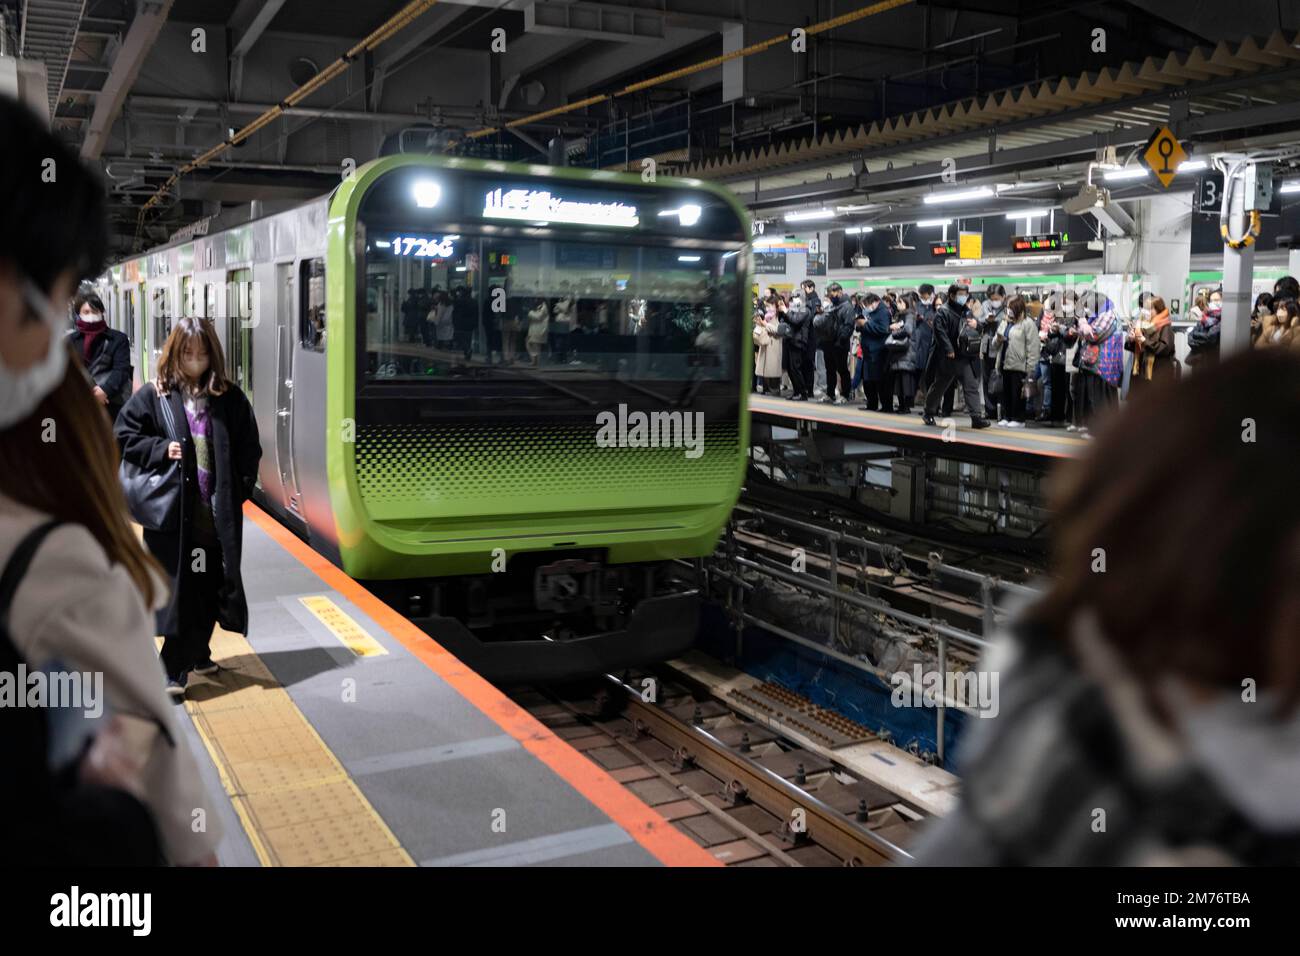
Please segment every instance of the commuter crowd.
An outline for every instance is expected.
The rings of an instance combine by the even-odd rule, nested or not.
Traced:
[[[909,415],[915,407],[929,426],[963,408],[974,427],[1024,428],[1029,421],[1091,437],[1096,416],[1155,384],[1181,378],[1173,318],[1165,299],[1150,292],[1143,295],[1135,315],[1126,318],[1107,296],[1093,289],[1069,289],[1043,297],[1008,294],[1002,284],[989,284],[979,296],[960,283],[938,291],[928,282],[911,291],[850,293],[832,281],[820,295],[812,279],[790,293],[771,288],[753,298],[754,390],[799,401],[815,400],[837,405],[859,402],[863,410]],[[1253,347],[1300,347],[1300,283],[1287,276],[1256,301],[1250,323]],[[1195,366],[1217,360],[1222,318],[1222,289],[1201,291],[1188,314],[1186,363]]]

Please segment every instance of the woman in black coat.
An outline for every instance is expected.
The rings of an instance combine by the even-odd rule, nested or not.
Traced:
[[[120,413],[115,429],[124,460],[146,469],[163,472],[174,461],[182,462],[184,480],[175,532],[144,531],[145,545],[173,579],[170,603],[157,614],[157,632],[164,637],[162,657],[171,696],[183,696],[189,670],[209,674],[217,669],[210,657],[209,644],[214,625],[246,635],[249,615],[240,572],[243,522],[242,506],[254,490],[261,453],[257,427],[248,398],[225,375],[224,358],[210,320],[189,317],[178,320],[162,349],[156,380],[138,390]],[[167,404],[175,431],[170,431],[162,403]]]
[[[110,328],[105,321],[105,310],[102,300],[93,292],[82,292],[75,297],[73,304],[76,326],[68,336],[74,352],[81,359],[94,384],[93,394],[98,403],[106,409],[111,424],[132,394],[133,374],[130,358],[130,343],[125,333]]]

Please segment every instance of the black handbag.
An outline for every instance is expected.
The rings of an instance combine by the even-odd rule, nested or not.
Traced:
[[[778,321],[778,326],[776,336],[782,338],[788,338],[792,336],[793,332],[792,327],[787,322],[783,321]]]
[[[183,461],[172,461],[167,469],[161,472],[141,467],[123,458],[119,466],[119,478],[131,515],[144,529],[159,532],[174,532],[179,525],[181,495],[183,484]],[[178,441],[173,414],[168,399],[158,396],[171,440]]]

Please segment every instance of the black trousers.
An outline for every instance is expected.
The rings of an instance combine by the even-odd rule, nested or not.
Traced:
[[[939,409],[941,397],[957,382],[961,384],[967,409],[973,421],[984,417],[981,390],[979,357],[942,358],[938,359],[938,368],[934,385],[928,394],[925,409],[927,417],[933,417]],[[950,414],[950,410],[943,413]]]
[[[1004,370],[1002,374],[1003,393],[1002,398],[1002,415],[1006,420],[1024,423],[1026,419],[1026,402],[1022,391],[1026,375],[1024,372]]]
[[[220,602],[219,595],[224,579],[222,551],[219,544],[195,542],[190,554],[182,556],[179,587],[181,602],[178,609],[179,623],[177,633],[165,635],[161,655],[164,667],[169,677],[177,678],[209,656],[210,641],[219,616]],[[196,570],[195,549],[203,549],[203,570]]]
[[[992,375],[995,370],[996,358],[987,356],[981,358],[981,379],[986,408],[985,409],[990,417],[1001,418],[1006,416],[1005,406],[999,409],[1003,396],[1001,392],[994,394],[990,388]]]
[[[847,348],[835,344],[825,345],[820,346],[826,368],[827,377],[826,398],[834,398],[838,376],[840,395],[847,400],[851,395],[851,380],[847,365]]]
[[[783,351],[783,361],[786,371],[790,378],[793,396],[811,397],[811,374],[805,376],[805,365],[811,367],[813,363],[812,353],[797,345],[793,345]]]
[[[1064,364],[1050,363],[1049,368],[1049,377],[1051,388],[1051,399],[1049,409],[1049,419],[1053,422],[1065,422],[1067,413],[1067,407],[1070,397],[1067,371]]]
[[[815,385],[815,369],[816,349],[814,345],[810,343],[805,347],[800,356],[800,368],[804,389],[804,394],[807,399],[812,397]]]
[[[884,399],[887,407],[895,393],[898,397],[898,411],[905,413],[911,411],[917,389],[917,378],[915,372],[905,370],[889,369],[889,380]]]

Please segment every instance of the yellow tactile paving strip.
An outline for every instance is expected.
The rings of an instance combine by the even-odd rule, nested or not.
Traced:
[[[244,637],[217,628],[211,643],[212,656],[224,669],[211,677],[191,676],[185,706],[219,772],[223,785],[263,866],[415,866],[412,860],[284,689],[271,674]]]

